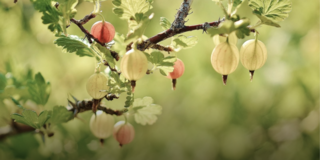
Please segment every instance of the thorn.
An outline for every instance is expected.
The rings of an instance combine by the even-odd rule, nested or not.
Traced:
[[[176,86],[177,80],[176,79],[172,79],[172,89],[175,90],[176,90]]]
[[[70,96],[75,100],[76,104],[79,100],[72,95],[70,93]]]
[[[222,75],[223,83],[225,86],[227,82],[228,75]]]
[[[249,70],[250,76],[250,82],[252,82],[255,70]]]

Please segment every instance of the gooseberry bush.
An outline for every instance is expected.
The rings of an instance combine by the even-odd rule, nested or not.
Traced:
[[[254,72],[263,66],[267,59],[267,48],[262,41],[258,40],[259,33],[258,31],[260,26],[281,27],[278,23],[286,18],[291,10],[291,0],[248,0],[252,13],[260,19],[254,23],[236,12],[243,4],[243,0],[213,0],[212,5],[220,6],[224,14],[220,20],[194,25],[186,25],[186,18],[190,13],[193,0],[181,0],[181,4],[172,23],[165,17],[160,17],[160,27],[165,31],[153,36],[143,34],[149,29],[148,23],[153,19],[152,9],[154,0],[112,0],[112,4],[108,2],[101,3],[102,0],[86,0],[94,4],[93,11],[80,20],[73,19],[77,13],[76,7],[79,0],[31,0],[35,9],[42,13],[42,21],[56,37],[54,43],[65,52],[74,54],[81,57],[90,57],[97,62],[92,74],[88,76],[86,89],[92,100],[79,100],[71,95],[72,100],[68,100],[68,106],[56,106],[51,110],[44,110],[38,114],[34,111],[26,108],[22,105],[28,98],[38,105],[45,106],[50,94],[50,83],[39,73],[33,77],[29,71],[25,78],[29,82],[22,89],[26,90],[18,98],[11,96],[17,91],[10,88],[10,84],[17,82],[15,77],[5,76],[1,74],[0,93],[1,98],[10,98],[20,109],[20,113],[15,113],[10,117],[15,121],[11,125],[12,129],[2,137],[36,130],[41,135],[53,136],[55,131],[52,126],[70,121],[82,112],[89,111],[93,112],[89,125],[92,132],[101,142],[112,135],[119,142],[120,146],[130,143],[134,138],[135,133],[134,128],[128,121],[126,116],[133,116],[135,121],[142,125],[151,125],[156,122],[157,116],[161,114],[162,106],[153,103],[152,97],[134,98],[135,85],[140,85],[137,81],[147,75],[151,75],[155,72],[160,72],[163,76],[172,80],[174,90],[176,87],[177,79],[182,76],[185,70],[185,65],[182,60],[178,59],[179,52],[194,46],[200,41],[196,37],[182,35],[186,32],[199,30],[204,32],[213,39],[214,47],[211,56],[211,61],[213,68],[217,73],[222,75],[223,84],[226,84],[228,75],[236,70],[240,60],[244,67],[248,69],[251,75],[251,81]],[[101,5],[113,5],[114,15],[107,16],[117,16],[128,23],[128,33],[117,33],[117,27],[106,21],[100,9]],[[122,110],[114,110],[103,106],[100,102],[116,100],[121,96],[127,96]],[[69,25],[76,25],[82,32],[81,36],[68,34]],[[243,39],[253,33],[255,38],[244,43],[239,51],[236,45],[239,39]],[[89,21],[96,21],[91,28],[90,33],[83,25]],[[124,116],[126,120],[115,123],[114,116]],[[171,44],[167,46],[161,45],[160,42],[167,39],[171,39]],[[116,61],[120,61],[120,66],[117,66]],[[217,74],[213,72],[209,74]]]

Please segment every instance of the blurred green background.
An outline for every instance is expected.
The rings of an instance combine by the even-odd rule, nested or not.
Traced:
[[[139,160],[148,159],[161,160],[165,159],[186,160],[295,160],[317,160],[319,155],[319,1],[313,0],[309,1],[293,0],[293,10],[285,21],[280,23],[281,28],[277,28],[265,26],[258,28],[260,34],[259,38],[264,42],[268,50],[268,60],[262,68],[256,71],[253,82],[249,82],[249,72],[240,64],[235,72],[229,75],[227,86],[222,85],[221,76],[213,70],[210,61],[210,56],[214,46],[211,38],[200,31],[195,31],[185,34],[199,37],[199,42],[194,48],[180,51],[176,54],[185,63],[185,74],[179,78],[176,91],[171,91],[171,81],[161,75],[157,72],[138,81],[135,97],[140,98],[147,96],[153,97],[155,103],[163,106],[163,113],[158,117],[158,121],[152,126],[143,126],[134,122],[131,117],[130,121],[135,128],[136,136],[133,142],[121,148],[112,137],[106,139],[106,143],[101,147],[98,140],[91,133],[88,125],[91,112],[83,113],[78,116],[82,119],[75,119],[65,124],[56,127],[54,137],[46,139],[46,143],[42,142],[40,135],[31,133],[23,134],[6,138],[0,142],[0,160],[23,159],[76,159],[80,160],[95,159],[99,160],[108,159],[122,159]],[[14,76],[18,76],[26,72],[27,68],[31,68],[34,73],[41,72],[45,79],[51,82],[52,88],[51,96],[45,108],[50,109],[55,105],[67,105],[68,93],[80,99],[90,99],[85,89],[85,85],[88,78],[93,72],[95,62],[93,58],[79,57],[74,54],[64,53],[53,44],[54,36],[41,21],[41,14],[36,11],[28,0],[21,0],[15,5],[12,0],[0,0],[0,73],[5,74],[5,62],[11,61]],[[160,17],[166,17],[172,22],[182,0],[155,0],[153,10],[155,16],[145,34],[148,38],[162,31],[159,22]],[[195,0],[192,6],[193,14],[187,17],[188,21],[186,25],[196,24],[214,21],[223,16],[221,9],[209,0]],[[127,24],[112,13],[112,4],[109,0],[102,3],[103,14],[107,21],[111,22],[119,33],[127,34]],[[0,127],[6,126],[10,112],[14,112],[14,105],[6,98],[0,105]],[[75,18],[80,19],[91,12],[93,8],[92,4],[85,2],[80,2],[77,7],[78,13]],[[122,108],[126,97],[122,96],[119,100],[104,102],[106,106],[116,109]],[[256,22],[258,18],[251,16],[249,7],[242,7],[238,13],[249,17],[252,23]],[[73,23],[68,30],[70,34],[85,36]],[[94,22],[101,19],[97,17],[84,25],[88,30]],[[245,40],[252,39],[253,35],[237,42],[239,48]],[[34,106],[31,101],[26,106]],[[119,121],[124,117],[114,117]]]

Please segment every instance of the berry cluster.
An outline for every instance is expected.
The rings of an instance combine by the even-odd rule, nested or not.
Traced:
[[[227,78],[229,74],[235,71],[237,67],[240,59],[243,66],[249,70],[251,78],[251,82],[253,77],[254,71],[262,67],[266,61],[267,57],[267,51],[264,43],[256,39],[249,40],[244,43],[240,49],[240,53],[236,46],[237,38],[234,32],[225,36],[217,35],[213,37],[213,41],[216,46],[212,52],[211,59],[211,63],[213,67],[216,71],[222,75],[223,79],[223,83],[226,84]]]

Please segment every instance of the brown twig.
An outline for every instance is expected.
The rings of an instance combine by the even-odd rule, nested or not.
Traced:
[[[19,134],[31,132],[33,131],[35,133],[40,133],[40,131],[30,126],[12,121],[11,125],[10,126],[10,131],[6,133],[0,135],[0,140],[2,140],[6,138],[6,137],[13,136]],[[70,109],[67,109],[71,112],[73,112],[75,117],[76,117],[78,113],[81,113],[87,111],[91,111],[94,103],[93,100],[85,100],[79,101],[75,98],[73,97],[75,101],[76,102],[72,102],[69,100],[68,99],[69,103]],[[108,114],[113,115],[120,116],[129,110],[125,109],[121,110],[114,110],[106,107],[100,104],[98,105],[97,106],[97,110],[100,110]],[[120,97],[116,97],[118,96],[112,94],[108,94],[106,97],[107,100],[111,100],[115,98],[117,98],[116,99]]]

